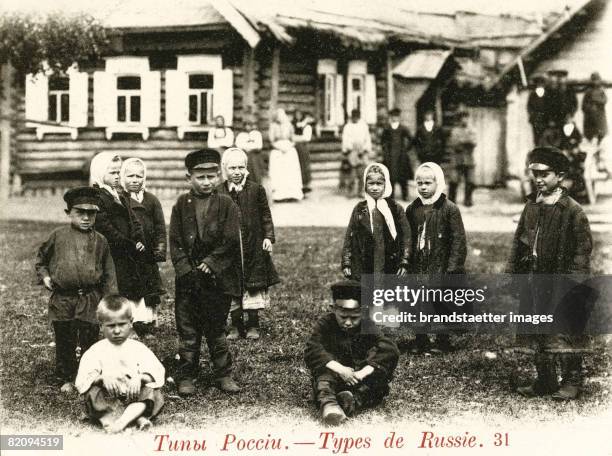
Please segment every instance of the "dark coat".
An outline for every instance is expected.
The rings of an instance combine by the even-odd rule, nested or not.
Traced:
[[[572,287],[567,284],[582,283],[582,279],[575,280],[562,274],[589,274],[592,248],[592,238],[588,220],[582,207],[564,192],[557,202],[551,216],[547,214],[547,231],[538,235],[538,251],[549,253],[536,260],[532,255],[542,204],[535,202],[535,195],[531,195],[522,213],[515,233],[509,261],[506,268],[507,272],[515,274],[537,274],[533,281],[522,280],[520,288],[520,306],[518,310],[522,313],[555,314],[555,324],[558,329],[570,327],[571,331],[582,330],[589,314],[588,307],[594,296],[588,287],[578,286],[568,293]]]
[[[351,267],[352,279],[360,280],[362,274],[372,274],[374,265],[374,240],[370,224],[370,214],[365,200],[358,203],[353,210],[345,236],[343,248],[341,265],[343,269]],[[385,198],[392,212],[397,233],[396,239],[393,240],[385,224],[384,230],[385,242],[385,274],[395,274],[400,267],[408,268],[411,255],[411,231],[402,207],[391,198]]]
[[[433,162],[438,164],[442,163],[446,160],[445,153],[445,135],[443,130],[439,125],[434,125],[434,128],[428,132],[422,124],[418,129],[414,141],[414,145],[417,152],[418,158],[421,163],[426,162]]]
[[[230,192],[228,182],[223,183],[218,189],[219,193],[230,196],[240,209],[241,217],[241,234],[243,262],[244,266],[243,270],[244,284],[247,289],[256,289],[265,288],[280,282],[278,275],[269,253],[263,250],[262,245],[265,238],[269,239],[273,244],[275,240],[274,227],[266,193],[264,187],[248,178],[242,191],[238,193]]]
[[[132,199],[120,194],[119,196],[121,203],[114,199],[112,195],[106,190],[96,186],[99,190],[100,210],[96,216],[95,228],[98,232],[105,236],[108,242],[115,266],[119,293],[131,300],[138,300],[150,293],[146,283],[146,265],[148,252],[137,252],[136,247],[137,242],[145,242],[142,226],[132,210]]]
[[[391,182],[404,181],[413,177],[413,173],[409,156],[409,152],[412,142],[412,137],[408,128],[400,124],[396,130],[393,130],[390,125],[386,126],[381,135],[381,143],[383,154],[383,163],[389,170]]]
[[[160,275],[157,262],[165,262],[167,246],[165,220],[162,207],[158,199],[152,194],[145,191],[141,203],[131,199],[130,204],[135,215],[141,225],[143,230],[145,250],[141,255],[147,265],[143,268],[143,277],[151,294],[164,294],[165,292]],[[130,198],[127,194],[125,198]]]
[[[590,258],[592,250],[592,239],[589,223],[585,213],[581,206],[567,194],[566,190],[556,203],[559,209],[555,220],[550,221],[551,226],[558,227],[552,236],[541,236],[538,240],[547,251],[556,251],[555,259],[544,264],[540,260],[536,272],[552,274],[566,274],[573,273],[586,274],[590,272]],[[509,261],[507,267],[509,273],[521,274],[533,272],[532,253],[541,204],[535,202],[535,196],[531,194],[522,213],[515,233]]]
[[[336,361],[346,366],[357,370],[369,365],[382,372],[386,377],[390,379],[396,367],[400,353],[396,345],[391,339],[379,334],[362,334],[358,329],[356,333],[350,334],[340,328],[333,313],[328,313],[319,320],[306,344],[305,355],[305,361],[308,368],[315,377],[327,372],[326,364],[331,361]]]
[[[196,266],[203,262],[213,271],[217,285],[224,293],[238,297],[242,296],[242,290],[240,266],[240,215],[238,206],[226,195],[220,195],[216,192],[212,194],[208,209],[204,219],[205,226],[204,239],[199,238],[195,209],[194,194],[190,192],[180,196],[173,207],[169,232],[169,241],[171,258],[174,266],[177,280],[187,274],[196,272]]]
[[[585,137],[590,140],[594,137],[598,136],[603,137],[607,134],[608,128],[605,108],[607,101],[607,97],[604,90],[600,87],[593,87],[586,90],[582,103],[582,110],[584,113],[584,118],[583,129]]]
[[[427,255],[427,270],[423,271],[411,264],[410,271],[414,273],[426,272],[431,274],[464,273],[464,265],[467,253],[466,236],[461,215],[459,208],[443,194],[433,205],[433,209],[428,215],[426,221],[426,238],[429,242],[429,251]],[[411,228],[411,243],[412,251],[416,253],[418,236],[417,212],[422,210],[423,202],[417,197],[406,209],[406,215]],[[415,260],[417,255],[412,255]]]
[[[528,116],[530,124],[537,126],[542,129],[546,128],[548,121],[548,102],[550,99],[546,88],[542,97],[538,96],[534,89],[529,95],[527,105]]]

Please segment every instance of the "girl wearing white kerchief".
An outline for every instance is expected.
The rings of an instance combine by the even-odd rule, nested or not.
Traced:
[[[410,231],[403,209],[390,195],[392,190],[388,169],[380,163],[372,163],[365,168],[364,175],[365,200],[357,203],[352,213],[346,233],[342,256],[342,267],[345,277],[360,281],[362,274],[389,274],[406,275],[411,254]]]
[[[447,199],[444,193],[445,185],[444,174],[440,166],[432,162],[427,162],[420,165],[415,174],[418,196],[406,209],[407,218],[411,228],[412,238],[412,244],[414,251],[410,267],[412,273],[421,274],[440,274],[463,273],[467,250],[465,231],[459,209],[454,203]],[[439,334],[435,339],[436,344],[432,351],[439,352],[448,351],[452,348],[448,334]],[[426,334],[418,334],[413,344],[412,351],[416,353],[428,350],[430,341]],[[438,308],[439,302],[433,305],[439,313],[445,310]]]
[[[107,191],[115,200],[119,201],[119,195],[117,191],[120,184],[120,171],[122,163],[121,159],[117,154],[110,152],[101,152],[93,157],[90,166],[90,185],[98,187]]]

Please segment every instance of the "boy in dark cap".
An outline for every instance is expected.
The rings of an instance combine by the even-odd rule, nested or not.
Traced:
[[[176,287],[175,314],[179,343],[180,362],[176,376],[179,394],[188,395],[195,393],[194,381],[198,371],[202,336],[206,338],[212,364],[216,386],[227,393],[235,393],[241,390],[231,377],[232,361],[225,335],[225,324],[229,311],[232,297],[242,297],[240,265],[239,209],[229,196],[217,194],[216,188],[220,179],[220,153],[213,149],[203,149],[189,153],[186,157],[187,179],[192,189],[179,197],[172,211],[169,235],[171,257],[176,273]]]
[[[67,191],[63,197],[67,205],[66,213],[70,219],[71,225],[55,229],[39,249],[35,266],[38,277],[51,294],[48,313],[55,335],[56,363],[56,375],[62,384],[61,391],[71,393],[74,389],[74,380],[77,370],[76,348],[78,343],[82,354],[98,340],[99,326],[96,316],[97,305],[104,295],[117,292],[117,284],[114,265],[107,241],[104,236],[94,230],[94,225],[99,206],[97,189],[89,187],[79,187]]]
[[[585,213],[579,204],[569,196],[561,184],[569,165],[568,159],[559,149],[552,147],[538,147],[530,153],[528,161],[537,192],[530,196],[520,218],[514,239],[507,271],[513,274],[588,274],[590,270],[590,259],[592,248],[592,241],[589,223]],[[535,360],[537,379],[532,385],[518,388],[519,393],[528,397],[551,394],[556,400],[574,399],[578,396],[582,380],[582,357],[571,349],[577,339],[564,335],[535,335],[536,349]],[[550,297],[553,290],[528,287],[521,291],[520,313],[552,313]],[[556,360],[553,354],[561,344],[570,349],[561,357],[562,377],[561,385],[557,385]],[[570,280],[560,275],[559,280]],[[581,303],[575,303],[578,309]]]
[[[389,392],[389,385],[399,357],[399,350],[393,341],[379,334],[361,334],[361,291],[359,282],[349,281],[342,281],[332,285],[333,309],[319,320],[306,344],[305,361],[312,374],[315,399],[320,408],[322,419],[326,424],[336,425],[363,408],[378,405]]]

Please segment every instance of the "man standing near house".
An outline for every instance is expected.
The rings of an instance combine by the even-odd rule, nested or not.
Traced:
[[[442,127],[436,123],[434,111],[429,110],[425,112],[423,121],[419,126],[414,140],[414,144],[419,163],[429,162],[433,162],[441,166],[445,161],[445,136]]]
[[[578,108],[578,102],[576,94],[572,87],[568,85],[568,71],[563,69],[557,69],[548,72],[551,83],[552,89],[548,95],[547,112],[550,120],[554,121],[556,127],[561,129],[568,115],[574,116]]]
[[[412,137],[408,128],[400,124],[400,117],[401,111],[395,107],[389,113],[389,123],[383,131],[381,138],[381,144],[383,152],[383,162],[389,170],[392,189],[391,197],[393,197],[396,184],[400,185],[403,200],[408,201],[408,180],[412,178],[413,172],[408,153],[412,143]]]
[[[456,115],[457,120],[451,131],[447,146],[449,155],[449,192],[448,197],[452,202],[456,202],[457,190],[461,179],[465,181],[464,204],[467,207],[472,206],[472,198],[474,171],[475,164],[473,154],[476,144],[476,135],[474,131],[468,124],[469,113],[463,108],[460,107]]]
[[[541,143],[542,136],[548,124],[548,115],[547,104],[549,100],[548,91],[546,88],[546,80],[545,75],[537,74],[533,76],[532,80],[534,87],[529,96],[527,106],[529,121],[532,127],[534,144],[537,146]]]

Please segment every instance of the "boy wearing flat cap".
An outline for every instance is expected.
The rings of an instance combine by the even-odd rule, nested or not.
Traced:
[[[590,270],[590,259],[592,248],[592,239],[588,220],[581,206],[567,194],[567,190],[561,184],[569,165],[568,159],[559,149],[552,147],[538,147],[531,152],[528,159],[530,171],[536,187],[536,194],[530,195],[519,221],[512,247],[507,272],[514,274],[588,274]],[[519,393],[528,397],[551,394],[554,399],[563,400],[574,399],[578,396],[582,380],[582,357],[571,349],[577,340],[565,335],[535,335],[536,349],[535,361],[538,379],[531,385],[518,388]],[[552,313],[541,309],[550,310],[550,290],[529,287],[521,292],[521,313]],[[555,351],[569,353],[561,356],[562,380],[560,386],[557,382]],[[562,345],[570,350],[557,350]],[[578,309],[581,304],[575,303]]]
[[[320,408],[321,416],[324,423],[331,425],[339,424],[361,409],[378,405],[389,392],[389,384],[398,361],[399,351],[394,342],[380,334],[361,334],[361,291],[359,282],[343,281],[332,285],[333,309],[319,320],[306,344],[305,361],[312,375],[315,400]]]
[[[70,219],[70,225],[54,230],[39,249],[35,266],[38,277],[51,294],[48,313],[55,335],[56,365],[56,375],[61,384],[61,392],[74,392],[74,380],[77,370],[76,348],[78,343],[82,354],[98,340],[99,326],[96,316],[97,305],[104,295],[118,292],[114,265],[106,238],[94,230],[96,215],[99,209],[98,193],[96,189],[89,187],[79,187],[67,191],[63,197],[67,205],[66,213]]]
[[[227,393],[235,393],[241,390],[231,377],[232,361],[225,335],[225,325],[233,296],[237,298],[242,296],[240,265],[239,209],[229,196],[218,194],[216,190],[220,176],[220,153],[213,149],[203,149],[189,153],[185,159],[188,181],[192,189],[179,197],[172,211],[169,233],[170,252],[176,275],[175,315],[178,335],[180,360],[176,378],[180,395],[189,395],[195,392],[194,382],[198,371],[202,338],[204,335],[209,350],[216,386]]]

